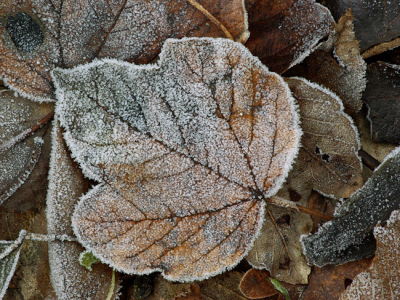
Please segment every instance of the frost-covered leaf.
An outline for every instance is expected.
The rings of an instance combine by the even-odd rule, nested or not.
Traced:
[[[88,187],[87,179],[84,179],[82,173],[77,164],[71,158],[62,137],[62,131],[57,122],[54,122],[52,141],[53,147],[51,157],[51,170],[49,176],[49,190],[47,200],[47,220],[48,234],[52,234],[73,236],[73,232],[71,224],[71,217],[73,213],[75,205],[82,194],[87,191]],[[112,271],[108,266],[101,264],[92,265],[92,271],[87,270],[84,266],[80,265],[79,261],[80,255],[84,250],[82,246],[75,242],[61,241],[49,241],[49,259],[52,285],[57,295],[58,299],[62,300],[79,299],[106,299],[109,292],[112,281]],[[113,300],[119,287],[116,285]]]
[[[186,0],[154,0],[150,1],[120,0],[111,1],[103,0],[90,1],[60,0],[29,0],[25,1],[3,0],[0,3],[0,16],[3,20],[0,24],[0,75],[11,88],[32,99],[49,100],[53,98],[54,89],[49,72],[55,67],[67,68],[91,61],[95,58],[110,57],[137,63],[148,63],[156,57],[166,39],[170,37],[180,38],[184,36],[206,37],[225,37],[224,32],[203,14]],[[198,2],[226,27],[235,40],[243,40],[248,36],[247,23],[243,0],[218,0],[214,1],[198,0]]]
[[[299,154],[286,182],[288,187],[294,190],[306,200],[310,194],[312,188],[325,195],[333,196],[335,198],[349,197],[353,192],[362,186],[363,180],[361,172],[362,168],[360,160],[357,154],[360,147],[357,130],[349,116],[343,112],[343,106],[341,100],[334,94],[325,88],[301,78],[289,78],[285,79],[298,103],[300,110],[301,125],[303,132]]]
[[[270,280],[270,273],[265,270],[260,270],[253,268],[247,271],[241,280],[239,287],[241,292],[249,299],[258,299],[272,296],[278,293],[274,286]]]
[[[328,9],[317,3],[313,0],[252,0],[246,1],[246,5],[249,15],[249,29],[251,33],[246,45],[254,55],[258,56],[265,65],[271,70],[275,72],[282,73],[289,68],[303,60],[314,48],[320,39],[328,35],[333,26],[334,21]]]
[[[371,123],[371,136],[374,141],[397,143],[400,143],[400,120],[399,116],[400,98],[400,65],[395,65],[382,62],[377,62],[368,65],[367,74],[368,83],[365,91],[363,94],[363,99],[366,103],[369,109],[368,118]]]
[[[300,134],[297,113],[287,85],[278,75],[269,72],[244,46],[226,39],[204,39],[167,40],[158,65],[138,66],[112,60],[99,61],[70,70],[57,69],[53,73],[57,87],[58,102],[56,111],[66,132],[65,140],[86,176],[101,183],[84,196],[76,209],[73,220],[74,231],[81,243],[103,261],[124,272],[139,274],[161,271],[168,279],[185,281],[203,278],[220,273],[238,263],[248,250],[260,228],[263,216],[263,198],[274,194],[281,185],[297,152]]]
[[[42,104],[34,103],[24,98],[16,96],[11,91],[3,90],[0,93],[0,204],[10,197],[24,182],[29,176],[36,164],[40,156],[43,141],[42,137],[44,132],[43,130],[19,142],[21,136],[30,131],[31,127],[50,112],[53,108],[53,104]]]
[[[254,267],[260,269],[266,269],[270,272],[271,276],[283,281],[295,284],[304,284],[308,282],[308,276],[311,270],[302,252],[301,245],[299,241],[300,235],[309,233],[312,228],[312,221],[310,216],[305,214],[279,207],[268,205],[265,214],[265,219],[260,234],[256,239],[253,247],[248,254],[246,258],[249,263]]]
[[[334,29],[330,34],[328,40],[319,45],[317,50],[304,60],[302,64],[295,67],[291,70],[291,74],[295,74],[305,78],[326,87],[338,95],[343,102],[345,108],[345,112],[353,115],[359,111],[362,105],[361,94],[364,90],[366,85],[366,64],[360,54],[358,42],[354,34],[353,25],[353,17],[350,9],[345,15],[340,18]]]
[[[377,248],[374,259],[370,268],[356,277],[352,283],[340,297],[340,300],[384,299],[399,299],[400,297],[400,237],[400,211],[398,210],[392,213],[384,228],[378,224],[374,230],[374,235],[377,241]]]
[[[303,249],[309,263],[320,267],[329,264],[340,264],[367,256],[373,255],[375,249],[374,245],[371,245],[372,231],[375,225],[379,222],[385,222],[389,217],[392,211],[398,209],[400,204],[400,146],[390,153],[386,158],[374,172],[371,178],[367,181],[363,187],[356,192],[347,200],[342,205],[336,213],[335,219],[324,224],[316,234],[302,237]]]
[[[398,1],[357,0],[331,0],[326,2],[335,19],[338,20],[348,9],[352,10],[354,17],[354,25],[357,39],[360,40],[360,47],[362,52],[374,45],[391,40],[400,36],[400,21],[399,17],[400,13],[400,6]]]
[[[25,231],[22,231],[18,239],[14,241],[0,241],[0,299],[3,299],[11,279],[14,274],[16,267],[18,262],[23,240],[26,233]]]

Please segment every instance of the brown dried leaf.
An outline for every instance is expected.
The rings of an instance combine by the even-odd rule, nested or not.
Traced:
[[[327,299],[332,300],[337,300],[342,292],[346,289],[346,287],[358,274],[366,269],[371,265],[372,259],[368,258],[355,262],[351,262],[338,266],[329,265],[322,268],[314,267],[310,275],[309,283],[304,291],[302,299],[313,300]]]
[[[374,235],[377,241],[377,248],[374,259],[370,268],[356,277],[352,283],[340,297],[341,300],[381,299],[398,299],[400,294],[400,264],[400,211],[394,211],[385,226],[377,225],[374,230]]]
[[[350,9],[339,20],[334,29],[330,34],[328,40],[318,46],[318,50],[314,51],[310,56],[306,58],[302,64],[291,70],[291,74],[295,74],[310,80],[330,89],[342,99],[345,108],[345,112],[353,115],[359,111],[362,105],[361,94],[364,90],[366,86],[366,64],[360,54],[359,44],[355,37],[353,29],[353,16]]]
[[[357,38],[360,42],[361,53],[362,52],[374,45],[389,41],[400,36],[400,21],[399,17],[400,13],[400,6],[398,1],[387,1],[365,0],[360,1],[348,0],[333,0],[325,2],[337,21],[350,7],[355,17],[354,22],[355,30]]]
[[[46,128],[19,142],[20,138],[26,132],[44,116],[54,108],[53,104],[41,103],[43,104],[34,103],[22,97],[15,96],[13,92],[3,89],[0,93],[0,188],[0,205],[13,194],[25,181],[31,173],[39,159],[43,142],[42,138],[47,128]]]
[[[146,298],[146,300],[174,300],[180,297],[187,297],[188,294],[192,292],[191,288],[193,284],[191,283],[177,283],[166,280],[162,276],[158,275],[155,279],[154,284],[154,288],[153,293]]]
[[[310,216],[305,214],[279,207],[268,205],[266,210],[264,223],[260,234],[256,239],[253,247],[248,254],[246,258],[251,265],[259,269],[261,268],[266,269],[270,272],[271,276],[279,280],[294,284],[304,284],[308,282],[308,276],[311,270],[302,252],[302,247],[299,240],[301,234],[308,234],[312,228],[312,221]]]
[[[343,106],[339,98],[328,90],[300,78],[287,78],[286,80],[300,108],[301,124],[303,131],[300,150],[296,162],[287,179],[287,185],[301,195],[304,199],[308,198],[312,188],[323,194],[336,198],[347,198],[363,184],[361,163],[357,153],[360,147],[357,130],[350,117],[343,112]]]
[[[103,0],[93,1],[31,0],[23,1],[5,0],[0,3],[0,16],[3,20],[0,24],[0,75],[9,86],[31,99],[52,100],[54,91],[50,71],[55,67],[69,68],[90,61],[95,58],[110,57],[137,63],[148,63],[158,55],[165,40],[170,37],[180,38],[185,36],[202,37],[225,37],[224,32],[197,9],[186,0],[171,1],[167,0],[142,1],[126,0],[107,1]],[[244,9],[243,0],[218,0],[214,1],[201,0],[197,1],[226,27],[235,40],[245,40],[248,35],[246,14]]]
[[[251,33],[246,45],[254,55],[258,56],[261,60],[270,70],[278,73],[282,73],[303,60],[312,51],[319,40],[328,35],[334,24],[333,18],[328,10],[313,0],[246,0],[246,6],[249,11],[249,29]]]
[[[55,70],[53,74],[56,82],[59,102],[56,109],[66,133],[67,144],[86,175],[100,183],[82,198],[76,209],[73,220],[74,230],[82,244],[103,261],[124,272],[139,274],[161,271],[170,280],[186,281],[205,278],[222,272],[238,263],[247,252],[260,228],[263,216],[264,198],[275,193],[284,179],[297,151],[300,133],[294,102],[285,83],[278,75],[269,72],[244,46],[226,39],[204,39],[167,40],[159,64],[144,67],[110,60],[100,61],[71,70]]]
[[[252,299],[258,299],[272,296],[278,293],[274,286],[270,280],[270,273],[265,270],[259,270],[253,268],[246,272],[241,281],[239,286],[240,290],[247,298]]]
[[[78,201],[79,197],[88,189],[88,180],[84,178],[81,171],[75,162],[71,158],[62,136],[62,130],[56,121],[52,134],[53,136],[52,142],[53,146],[51,157],[51,170],[49,176],[49,191],[47,201],[47,206],[48,234],[66,235],[73,236],[71,224],[71,219],[75,205]],[[93,271],[89,271],[79,263],[79,256],[85,249],[76,242],[60,241],[51,241],[49,244],[49,259],[52,285],[57,295],[58,299],[106,299],[110,289],[112,278],[112,269],[103,264],[96,264],[92,266]],[[115,299],[118,289],[118,284],[115,284],[114,295],[111,299]]]

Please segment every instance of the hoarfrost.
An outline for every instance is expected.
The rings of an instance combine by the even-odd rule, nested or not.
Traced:
[[[259,230],[263,217],[263,198],[275,194],[286,176],[299,147],[300,131],[295,104],[287,86],[281,78],[268,70],[240,44],[223,39],[193,39],[167,40],[157,65],[138,66],[114,60],[102,60],[70,70],[55,69],[52,74],[56,85],[58,102],[56,112],[65,131],[64,137],[75,159],[80,165],[85,175],[101,183],[82,198],[76,209],[73,219],[74,230],[79,240],[98,258],[122,272],[140,274],[162,271],[165,277],[172,280],[189,281],[214,275],[234,266],[246,254]]]
[[[400,178],[399,174],[400,166],[400,146],[385,158],[385,159],[379,167],[374,172],[371,178],[367,181],[363,187],[356,192],[347,200],[342,205],[336,212],[335,219],[324,224],[315,235],[307,236],[302,236],[301,240],[304,252],[309,263],[320,267],[329,264],[342,264],[349,261],[360,259],[365,256],[369,256],[373,255],[375,249],[374,245],[371,245],[372,231],[375,225],[379,223],[383,224],[389,217],[392,211],[398,209],[400,204]]]
[[[1,91],[0,94],[0,186],[0,204],[10,197],[26,180],[35,166],[40,156],[43,140],[41,136],[44,132],[39,132],[21,141],[21,136],[30,131],[31,126],[41,119],[45,114],[51,110],[51,106],[47,104],[37,104],[23,98],[14,96],[12,92],[8,91]]]

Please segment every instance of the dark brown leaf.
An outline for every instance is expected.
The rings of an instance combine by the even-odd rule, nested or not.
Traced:
[[[368,65],[367,72],[367,86],[365,91],[363,94],[363,99],[367,105],[369,110],[368,117],[371,123],[371,136],[374,141],[396,143],[400,143],[400,118],[399,114],[400,106],[400,65],[394,65],[383,62],[377,62]]]
[[[320,39],[328,35],[333,26],[334,22],[329,10],[312,0],[246,0],[246,6],[249,11],[249,29],[251,33],[246,45],[254,55],[258,56],[263,63],[272,71],[282,73],[289,68],[303,60],[314,48]]]
[[[336,20],[338,20],[347,10],[351,8],[354,16],[354,25],[357,39],[360,40],[360,44],[361,52],[363,52],[372,46],[380,43],[389,41],[400,36],[400,6],[398,1],[387,1],[365,0],[333,0],[327,1],[327,5]]]
[[[241,291],[247,298],[252,299],[258,299],[272,296],[278,293],[274,286],[270,280],[270,275],[268,271],[264,270],[259,270],[253,268],[246,272],[241,281],[239,286]]]
[[[46,100],[53,99],[53,85],[49,72],[55,67],[69,68],[90,61],[95,58],[110,57],[137,63],[148,63],[158,55],[165,40],[170,37],[180,38],[185,36],[208,37],[225,37],[224,32],[197,9],[186,0],[171,1],[167,0],[146,1],[124,0],[108,1],[66,0],[31,0],[23,1],[5,0],[0,3],[0,62],[1,76],[10,87],[31,99]],[[225,26],[236,40],[245,40],[248,35],[247,22],[242,0],[221,0],[213,1],[199,0],[198,2]]]
[[[332,300],[337,300],[342,292],[346,289],[346,285],[352,281],[358,274],[362,272],[370,266],[373,258],[365,259],[355,262],[351,262],[338,266],[334,266],[330,265],[323,268],[314,267],[310,275],[309,283],[304,292],[302,299],[313,300],[327,299]]]

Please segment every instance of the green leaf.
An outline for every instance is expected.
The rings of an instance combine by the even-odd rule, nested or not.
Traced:
[[[279,281],[273,278],[270,278],[271,283],[272,283],[277,290],[281,293],[282,293],[286,300],[291,300],[290,296],[288,292],[285,287],[283,287]]]
[[[86,252],[82,252],[79,258],[79,262],[82,266],[86,267],[89,271],[92,271],[92,265],[97,263],[101,261],[96,257],[94,256],[92,252],[88,251],[84,251]]]

